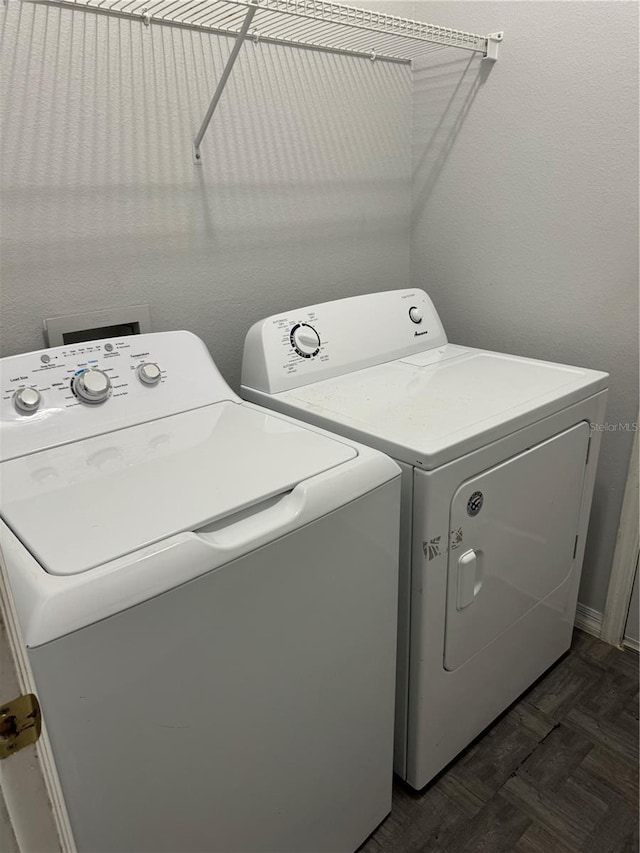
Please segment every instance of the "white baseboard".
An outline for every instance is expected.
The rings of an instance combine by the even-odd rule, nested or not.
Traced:
[[[578,603],[576,611],[575,624],[576,627],[595,637],[600,638],[603,620],[603,614],[594,609]]]
[[[601,633],[603,621],[603,614],[594,609],[578,603],[576,611],[575,626],[576,627],[597,638],[601,638]],[[640,645],[639,641],[625,636],[622,641],[622,647],[631,649],[640,653]]]

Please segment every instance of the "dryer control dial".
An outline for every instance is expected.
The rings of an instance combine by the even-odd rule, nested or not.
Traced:
[[[420,324],[423,318],[423,314],[422,309],[416,306],[412,306],[409,310],[409,316],[412,322],[416,324]]]
[[[314,356],[319,352],[320,344],[320,339],[316,330],[308,324],[302,323],[293,327],[290,334],[290,338],[292,346],[301,357],[310,358]]]
[[[35,387],[24,387],[17,390],[13,397],[14,406],[19,413],[24,414],[30,414],[34,412],[39,408],[42,398],[40,393]]]
[[[158,365],[154,363],[147,362],[139,365],[136,372],[137,372],[138,377],[142,383],[148,386],[154,386],[158,384],[161,378],[161,371]]]
[[[84,402],[92,404],[97,404],[106,400],[109,395],[111,384],[109,377],[102,371],[94,368],[85,371],[75,376],[72,381],[72,388],[77,397]]]

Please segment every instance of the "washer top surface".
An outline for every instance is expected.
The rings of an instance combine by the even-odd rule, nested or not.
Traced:
[[[346,427],[351,434],[407,463],[431,469],[507,435],[606,388],[606,373],[447,344],[440,347],[276,394],[277,407],[292,413],[294,409],[304,410],[311,419],[326,426],[330,422]],[[251,396],[257,400],[265,397]]]
[[[2,482],[1,517],[48,573],[73,576],[180,532],[200,529],[290,490],[302,481],[358,456],[355,448],[239,402],[222,402],[1,462],[0,466]]]

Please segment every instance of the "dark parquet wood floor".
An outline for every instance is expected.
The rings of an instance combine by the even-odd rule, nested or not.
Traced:
[[[638,654],[619,650],[576,630],[570,652],[557,664],[431,784],[418,794],[399,781],[395,783],[392,812],[360,849],[360,853],[426,853],[433,850],[454,853],[574,853],[638,853]]]

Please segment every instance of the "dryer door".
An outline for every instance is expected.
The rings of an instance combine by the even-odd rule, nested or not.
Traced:
[[[573,561],[589,437],[589,424],[583,422],[461,484],[453,496],[450,512],[450,538],[444,667],[454,671],[504,632],[527,612],[544,600],[566,580]],[[552,606],[559,607],[555,595]]]

